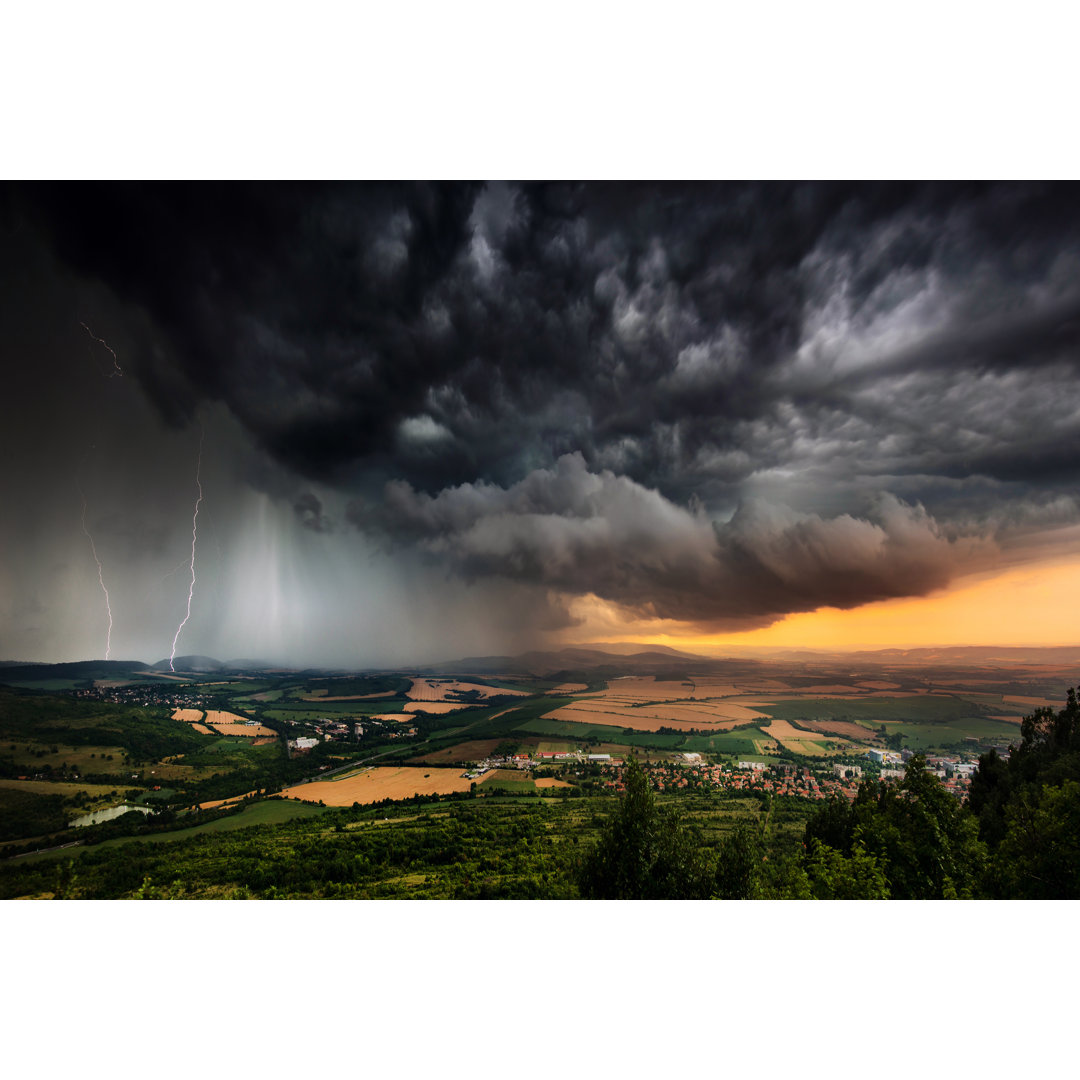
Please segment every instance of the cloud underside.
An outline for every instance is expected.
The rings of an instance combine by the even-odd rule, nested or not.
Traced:
[[[811,471],[813,483],[881,488],[887,475],[912,488],[920,476],[983,476],[1020,483],[1075,475],[1068,441],[1080,435],[1080,217],[1070,185],[728,185],[441,185],[71,186],[31,188],[26,199],[64,259],[151,315],[155,332],[127,345],[130,371],[169,421],[184,424],[201,401],[221,401],[277,461],[307,477],[339,483],[363,473],[402,479],[427,492],[478,480],[508,484],[570,452],[684,502],[692,493],[716,503],[769,470]]]
[[[466,484],[429,496],[400,481],[389,483],[380,506],[352,505],[353,522],[393,544],[413,544],[469,581],[496,578],[533,585],[571,597],[593,594],[638,618],[674,620],[712,631],[742,630],[766,625],[785,615],[826,606],[848,608],[887,598],[922,595],[946,585],[959,572],[971,571],[994,556],[995,544],[981,536],[946,537],[924,510],[887,495],[880,498],[873,521],[844,514],[828,519],[759,501],[746,502],[728,522],[711,521],[702,509],[681,509],[656,492],[608,471],[590,472],[580,454],[562,456],[553,469],[536,470],[515,485]]]

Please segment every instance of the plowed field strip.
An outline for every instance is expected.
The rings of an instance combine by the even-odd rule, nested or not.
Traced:
[[[376,767],[337,781],[318,781],[285,789],[282,793],[283,797],[335,806],[350,806],[355,802],[364,805],[387,799],[404,799],[416,794],[429,795],[468,791],[472,782],[461,776],[459,770],[415,767]]]

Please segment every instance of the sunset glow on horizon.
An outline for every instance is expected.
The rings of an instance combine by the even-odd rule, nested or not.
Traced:
[[[960,580],[941,592],[924,597],[891,599],[849,610],[826,608],[790,615],[768,627],[737,634],[675,634],[663,629],[660,622],[624,623],[618,631],[597,610],[577,609],[586,622],[575,630],[574,639],[584,641],[588,636],[617,643],[643,641],[710,654],[730,648],[850,650],[990,645],[1043,647],[1080,644],[1075,612],[1080,608],[1080,560],[1068,559],[1013,568],[1001,573],[980,575]]]

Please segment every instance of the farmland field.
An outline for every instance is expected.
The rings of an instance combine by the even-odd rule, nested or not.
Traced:
[[[480,761],[494,753],[501,740],[497,739],[465,741],[444,749],[428,751],[409,760],[423,763],[448,765],[453,764],[464,764],[471,761]]]
[[[209,710],[206,715],[205,723],[223,735],[242,737],[246,738],[271,737],[276,735],[275,731],[262,725],[249,725],[247,718],[228,712],[217,710]]]
[[[431,795],[470,791],[471,781],[462,777],[459,768],[448,769],[413,767],[371,767],[338,780],[318,781],[287,788],[281,792],[282,797],[335,806],[350,806],[355,802],[362,805],[388,799],[404,799],[416,794]]]
[[[735,755],[759,754],[758,747],[765,745],[776,746],[758,727],[748,727],[713,735],[689,736],[679,745],[686,750],[694,752],[708,752]]]
[[[665,704],[625,707],[601,701],[578,701],[547,713],[545,718],[574,722],[627,728],[637,731],[658,731],[661,727],[683,731],[707,729],[726,730],[752,720],[765,718],[763,713],[736,704],[724,703],[705,703],[695,706],[676,704]]]
[[[11,743],[4,746],[5,756],[16,769],[32,774],[46,767],[54,769],[65,765],[82,773],[120,773],[126,770],[124,748],[117,746],[77,746],[58,744],[43,746],[33,743]]]
[[[86,793],[92,801],[115,799],[118,790],[124,790],[122,781],[117,780],[117,787],[89,784],[78,782],[62,782],[8,779],[0,779],[0,788],[44,795],[59,795],[70,798],[81,793]]]
[[[499,769],[487,773],[477,782],[479,791],[491,791],[496,790],[520,793],[536,791],[536,784],[526,773],[516,770],[507,770]]]
[[[798,729],[785,720],[774,720],[761,728],[763,734],[774,739],[786,748],[795,753],[810,756],[819,756],[826,753],[826,749],[819,740],[815,740],[811,733]]]
[[[529,696],[526,691],[501,687],[493,687],[473,682],[464,682],[454,679],[428,678],[414,678],[411,687],[405,696],[415,701],[431,702],[460,701],[462,695],[471,695],[480,700],[498,696]]]

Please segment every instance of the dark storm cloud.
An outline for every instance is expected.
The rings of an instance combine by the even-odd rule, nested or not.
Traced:
[[[805,340],[807,325],[839,298],[849,309],[843,328],[859,334],[921,292],[929,275],[956,313],[923,312],[909,340],[875,342],[885,373],[909,368],[1031,365],[1064,355],[1075,361],[1077,287],[1050,313],[1030,291],[1046,285],[1063,250],[1078,239],[1071,191],[1058,188],[777,185],[755,186],[507,186],[83,185],[28,189],[27,197],[47,222],[64,257],[151,311],[175,351],[176,373],[143,355],[136,371],[165,412],[175,416],[178,398],[220,397],[278,459],[312,476],[332,475],[357,460],[380,461],[429,490],[479,477],[508,479],[578,448],[594,463],[621,452],[634,478],[666,485],[702,447],[726,447],[730,425],[768,415],[780,400],[842,392],[845,380],[866,380],[867,372],[841,372],[840,385],[818,385],[833,367],[827,348]],[[784,365],[809,344],[819,351],[812,371],[782,379]],[[664,432],[678,424],[678,448]]]
[[[700,508],[685,510],[626,477],[589,472],[580,454],[563,456],[552,470],[536,470],[508,489],[486,484],[465,484],[429,497],[400,481],[389,484],[380,509],[354,507],[353,514],[394,542],[409,541],[472,580],[493,577],[539,585],[571,595],[593,593],[640,616],[689,622],[710,630],[762,625],[787,612],[812,610],[823,605],[846,608],[874,600],[925,593],[947,584],[959,567],[971,568],[994,549],[976,536],[949,540],[923,509],[882,497],[872,521],[844,515],[828,520],[753,501],[744,504],[729,522],[712,521]]]
[[[1013,543],[1027,507],[1048,506],[1076,521],[1068,496],[1080,477],[1080,214],[1074,185],[625,185],[158,185],[33,185],[9,191],[7,217],[43,230],[60,259],[146,316],[125,366],[170,424],[184,425],[202,400],[222,401],[263,451],[294,473],[367,499],[356,523],[420,545],[474,579],[491,574],[573,594],[594,591],[631,609],[708,624],[929,591],[951,579],[963,544]],[[317,532],[327,526],[320,501],[310,492],[293,501],[300,521]],[[599,536],[611,514],[640,542]],[[589,483],[601,485],[586,510],[580,501]]]

